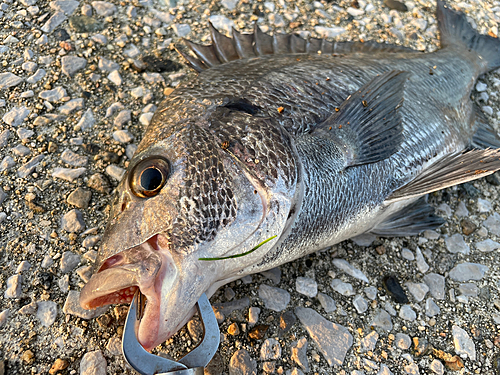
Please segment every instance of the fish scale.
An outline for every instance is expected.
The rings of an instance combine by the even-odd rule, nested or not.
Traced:
[[[315,39],[306,40],[290,34],[271,37],[257,28],[249,35],[234,33],[233,39],[223,36],[210,25],[213,44],[206,47],[187,42],[193,54],[181,53],[199,74],[197,78],[180,85],[157,109],[120,185],[96,262],[96,271],[80,295],[81,306],[88,308],[116,302],[129,289],[137,286],[148,300],[137,333],[137,340],[148,350],[169,338],[189,320],[202,293],[212,295],[220,286],[249,274],[263,271],[366,232],[386,236],[407,236],[438,227],[444,222],[425,201],[425,194],[487,175],[500,169],[500,139],[469,98],[478,75],[500,67],[500,40],[473,31],[463,14],[450,10],[444,2],[438,0],[437,15],[443,48],[430,54],[378,43],[327,42]]]

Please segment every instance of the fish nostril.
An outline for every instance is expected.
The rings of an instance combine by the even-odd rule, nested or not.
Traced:
[[[130,199],[128,195],[124,195],[121,205],[121,212],[125,211],[128,207],[130,202]]]

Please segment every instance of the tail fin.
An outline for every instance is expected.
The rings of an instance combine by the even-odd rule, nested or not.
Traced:
[[[457,12],[453,10],[442,0],[438,0],[437,5],[437,16],[442,48],[449,46],[461,46],[478,54],[479,58],[483,60],[485,65],[484,72],[489,71],[500,67],[500,39],[485,35],[480,34],[475,30],[471,26],[466,19],[465,15],[461,12]]]

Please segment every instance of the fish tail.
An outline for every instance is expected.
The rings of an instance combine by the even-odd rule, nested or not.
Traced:
[[[453,11],[443,0],[437,0],[437,16],[442,48],[451,47],[461,47],[476,53],[484,66],[483,73],[500,67],[500,39],[495,38],[488,35],[483,35],[474,30],[468,22],[464,13]]]

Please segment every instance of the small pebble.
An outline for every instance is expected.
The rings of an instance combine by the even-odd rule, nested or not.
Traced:
[[[80,293],[73,290],[69,292],[64,305],[63,310],[64,314],[74,315],[80,318],[88,320],[96,317],[101,315],[108,310],[109,306],[105,306],[92,310],[86,310],[81,307],[79,301]]]
[[[464,282],[464,281],[475,280],[481,280],[489,269],[489,267],[481,264],[471,263],[465,262],[456,266],[450,271],[449,276],[452,280]]]
[[[22,279],[21,275],[14,275],[10,277],[9,277],[6,282],[6,289],[4,294],[4,298],[10,298],[15,299],[21,297],[22,293],[21,286]]]
[[[434,359],[431,363],[429,367],[430,370],[434,373],[438,375],[444,375],[445,368],[444,367],[442,363],[438,359]]]
[[[375,331],[371,331],[368,335],[361,339],[361,352],[365,353],[374,350],[377,342],[379,338],[379,334]]]
[[[41,301],[37,303],[37,309],[36,316],[40,322],[42,326],[47,327],[51,326],[55,322],[57,315],[58,308],[56,303],[51,301]]]
[[[333,279],[330,284],[333,290],[345,296],[350,296],[355,294],[353,288],[352,284],[343,282],[339,279]]]
[[[80,375],[106,375],[107,371],[107,364],[106,360],[99,349],[95,351],[89,352],[84,355],[80,362]]]
[[[414,321],[417,317],[416,313],[415,312],[411,307],[410,305],[404,305],[400,308],[399,317],[401,318],[408,321]]]
[[[269,338],[264,341],[261,347],[260,354],[260,360],[273,360],[280,359],[281,357],[281,346],[277,340],[273,338]]]
[[[468,356],[472,361],[476,361],[476,351],[475,346],[473,341],[470,337],[465,330],[453,324],[452,329],[453,340],[456,352],[458,355],[464,354]]]
[[[363,272],[353,266],[348,262],[346,260],[342,259],[335,258],[334,260],[333,258],[333,263],[335,266],[351,276],[356,278],[367,283],[369,283],[369,279],[365,276]]]
[[[393,326],[391,317],[387,311],[383,309],[381,309],[377,315],[374,318],[372,325],[375,326],[379,327],[384,330],[388,332],[392,330]]]
[[[86,226],[83,217],[82,213],[77,209],[73,209],[62,216],[61,221],[61,229],[71,233],[76,233],[80,232],[84,230]]]
[[[229,363],[229,373],[236,375],[257,375],[257,365],[256,361],[252,359],[247,351],[243,349],[239,349],[232,356]]]
[[[417,247],[416,252],[416,261],[418,270],[422,273],[426,273],[428,271],[429,267],[429,266],[425,260],[421,251],[419,247]]]
[[[309,365],[307,355],[307,351],[308,343],[307,338],[303,337],[297,341],[296,341],[291,344],[291,358],[305,373],[309,372]]]
[[[353,304],[359,314],[361,314],[367,311],[368,307],[368,303],[367,302],[361,295],[358,295],[353,298]]]
[[[476,248],[482,252],[490,252],[496,250],[500,248],[500,243],[494,241],[490,239],[486,239],[486,240],[476,243]]]
[[[4,326],[7,321],[10,314],[10,309],[5,309],[0,312],[0,328]],[[3,370],[3,367],[2,368]]]
[[[115,180],[117,181],[121,181],[126,171],[122,168],[116,165],[112,164],[111,164],[107,166],[105,170],[107,174]]]
[[[60,264],[61,272],[63,273],[67,273],[71,271],[79,264],[81,259],[80,256],[70,251],[65,251],[67,252],[64,252],[61,258]]]
[[[322,293],[318,293],[317,296],[318,300],[319,300],[321,305],[325,311],[325,312],[329,313],[335,311],[336,309],[336,304],[332,297]]]
[[[290,294],[286,291],[280,288],[273,287],[263,284],[259,288],[258,292],[259,296],[264,302],[266,308],[273,310],[278,312],[284,310],[287,306],[290,300]]]
[[[426,315],[429,317],[433,317],[440,314],[440,309],[438,305],[436,304],[432,298],[428,298],[426,301],[425,309],[426,311]]]
[[[249,325],[251,326],[255,325],[258,321],[260,312],[261,312],[261,309],[257,307],[251,307],[249,308],[248,321]]]
[[[297,292],[305,295],[312,298],[316,296],[318,291],[317,292],[318,286],[316,282],[316,281],[310,278],[304,277],[297,277],[296,280],[296,288]]]

